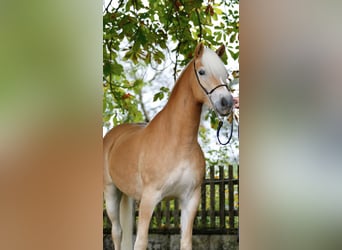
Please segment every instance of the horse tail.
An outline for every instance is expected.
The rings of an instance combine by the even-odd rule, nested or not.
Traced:
[[[126,195],[124,193],[122,196],[120,207],[120,220],[123,234],[122,235],[122,243],[121,245],[123,250],[129,250],[133,249],[133,229],[134,211],[133,209],[134,205],[134,200]]]

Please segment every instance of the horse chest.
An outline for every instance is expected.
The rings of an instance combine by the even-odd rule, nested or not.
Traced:
[[[165,178],[161,189],[163,197],[178,197],[186,195],[194,189],[199,183],[198,174],[191,165],[187,162],[183,162],[178,164]]]

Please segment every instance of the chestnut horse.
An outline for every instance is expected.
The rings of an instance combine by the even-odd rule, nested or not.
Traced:
[[[176,83],[166,105],[147,125],[141,124],[123,124],[115,127],[107,133],[104,139],[104,193],[107,213],[112,223],[112,234],[115,250],[131,250],[133,246],[133,199],[140,201],[137,234],[133,250],[146,250],[148,242],[148,233],[149,225],[154,208],[163,198],[176,198],[180,200],[181,216],[181,235],[180,250],[187,250],[192,249],[192,233],[193,223],[200,199],[200,190],[205,171],[205,159],[197,140],[201,114],[202,104],[206,104],[212,107],[219,116],[226,116],[231,112],[233,105],[233,98],[226,83],[228,75],[224,65],[220,58],[226,49],[223,45],[215,52],[205,47],[201,43],[196,46],[193,58],[183,71]]]

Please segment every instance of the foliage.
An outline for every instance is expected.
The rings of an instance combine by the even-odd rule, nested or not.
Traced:
[[[233,7],[239,4],[237,0],[216,2],[212,0],[205,1],[199,0],[174,0],[170,1],[134,0],[122,1],[114,3],[112,1],[105,3],[103,19],[103,87],[104,91],[103,106],[103,114],[104,126],[116,125],[123,122],[148,121],[141,96],[142,87],[148,84],[144,79],[130,79],[124,66],[128,61],[134,69],[145,68],[149,65],[160,65],[168,56],[173,58],[174,80],[179,71],[179,67],[183,66],[192,58],[192,54],[198,42],[202,41],[208,46],[216,48],[223,43],[228,45],[228,51],[233,59],[237,61],[239,53],[238,46],[239,14]],[[160,89],[154,99],[163,99],[169,89]]]

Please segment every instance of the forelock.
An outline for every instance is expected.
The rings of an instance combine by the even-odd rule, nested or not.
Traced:
[[[228,77],[228,73],[222,61],[218,55],[213,51],[207,48],[205,48],[201,61],[204,67],[208,73],[213,75],[216,77],[221,78],[221,80],[225,81]]]

